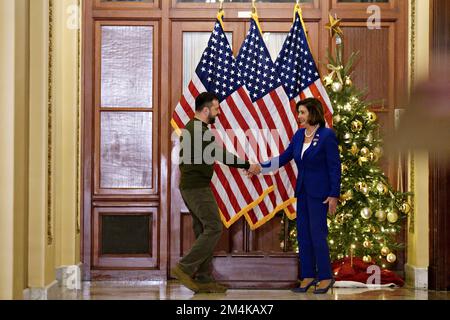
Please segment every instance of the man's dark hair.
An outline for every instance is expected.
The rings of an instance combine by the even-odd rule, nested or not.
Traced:
[[[217,96],[213,93],[207,92],[203,92],[205,93],[201,93],[196,99],[195,104],[195,108],[196,112],[199,112],[203,110],[203,108],[208,107],[209,109],[212,105],[212,102],[215,100],[219,100]]]
[[[297,103],[297,110],[299,111],[301,105],[305,106],[309,113],[309,117],[308,122],[310,125],[314,126],[318,124],[321,126],[319,127],[325,127],[325,120],[323,108],[322,104],[318,99],[314,98],[307,98]]]

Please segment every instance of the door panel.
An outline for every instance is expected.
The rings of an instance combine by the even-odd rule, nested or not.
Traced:
[[[85,154],[89,160],[84,163],[85,172],[93,173],[84,183],[84,201],[90,201],[90,210],[83,215],[84,230],[92,230],[84,233],[84,259],[87,263],[85,275],[89,279],[98,279],[111,278],[120,270],[121,278],[128,274],[132,279],[141,276],[149,278],[153,271],[160,269],[160,226],[159,181],[160,151],[158,142],[159,134],[159,87],[158,80],[159,64],[159,23],[150,21],[116,20],[92,21],[91,41],[95,58],[92,67],[92,100],[85,102],[85,119],[92,119],[92,123],[85,123],[85,127],[90,126],[84,139],[90,140]]]
[[[156,268],[158,264],[158,213],[156,208],[127,208],[125,209],[111,207],[113,208],[98,208],[94,209],[94,255],[93,268]]]

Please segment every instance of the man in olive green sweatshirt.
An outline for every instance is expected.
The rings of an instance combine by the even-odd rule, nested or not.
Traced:
[[[231,167],[247,170],[250,174],[258,174],[262,168],[257,164],[252,164],[237,157],[217,145],[214,140],[214,136],[207,126],[215,122],[216,117],[220,114],[219,101],[216,95],[206,92],[199,95],[196,100],[195,116],[182,131],[181,139],[180,164],[181,177],[180,182],[180,192],[187,207],[192,214],[194,231],[196,239],[191,249],[172,270],[172,274],[185,286],[195,292],[226,292],[226,287],[216,282],[212,275],[212,262],[214,249],[221,237],[223,226],[219,213],[218,206],[211,189],[210,184],[214,169],[214,162],[219,161]]]

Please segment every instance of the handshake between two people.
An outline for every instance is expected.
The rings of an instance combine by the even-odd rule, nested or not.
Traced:
[[[246,175],[248,178],[252,178],[253,176],[258,175],[262,172],[262,168],[260,164],[256,163],[257,164],[250,164],[250,166],[248,170],[246,171]]]

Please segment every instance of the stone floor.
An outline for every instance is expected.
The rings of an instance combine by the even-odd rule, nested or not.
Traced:
[[[450,292],[441,292],[422,290],[417,290],[409,288],[386,288],[378,289],[346,288],[335,288],[333,293],[330,292],[324,295],[316,295],[312,293],[300,294],[294,293],[289,290],[230,290],[225,294],[196,294],[181,285],[177,281],[159,282],[151,282],[84,282],[82,286],[82,290],[74,291],[59,289],[48,297],[51,300],[450,300]]]

